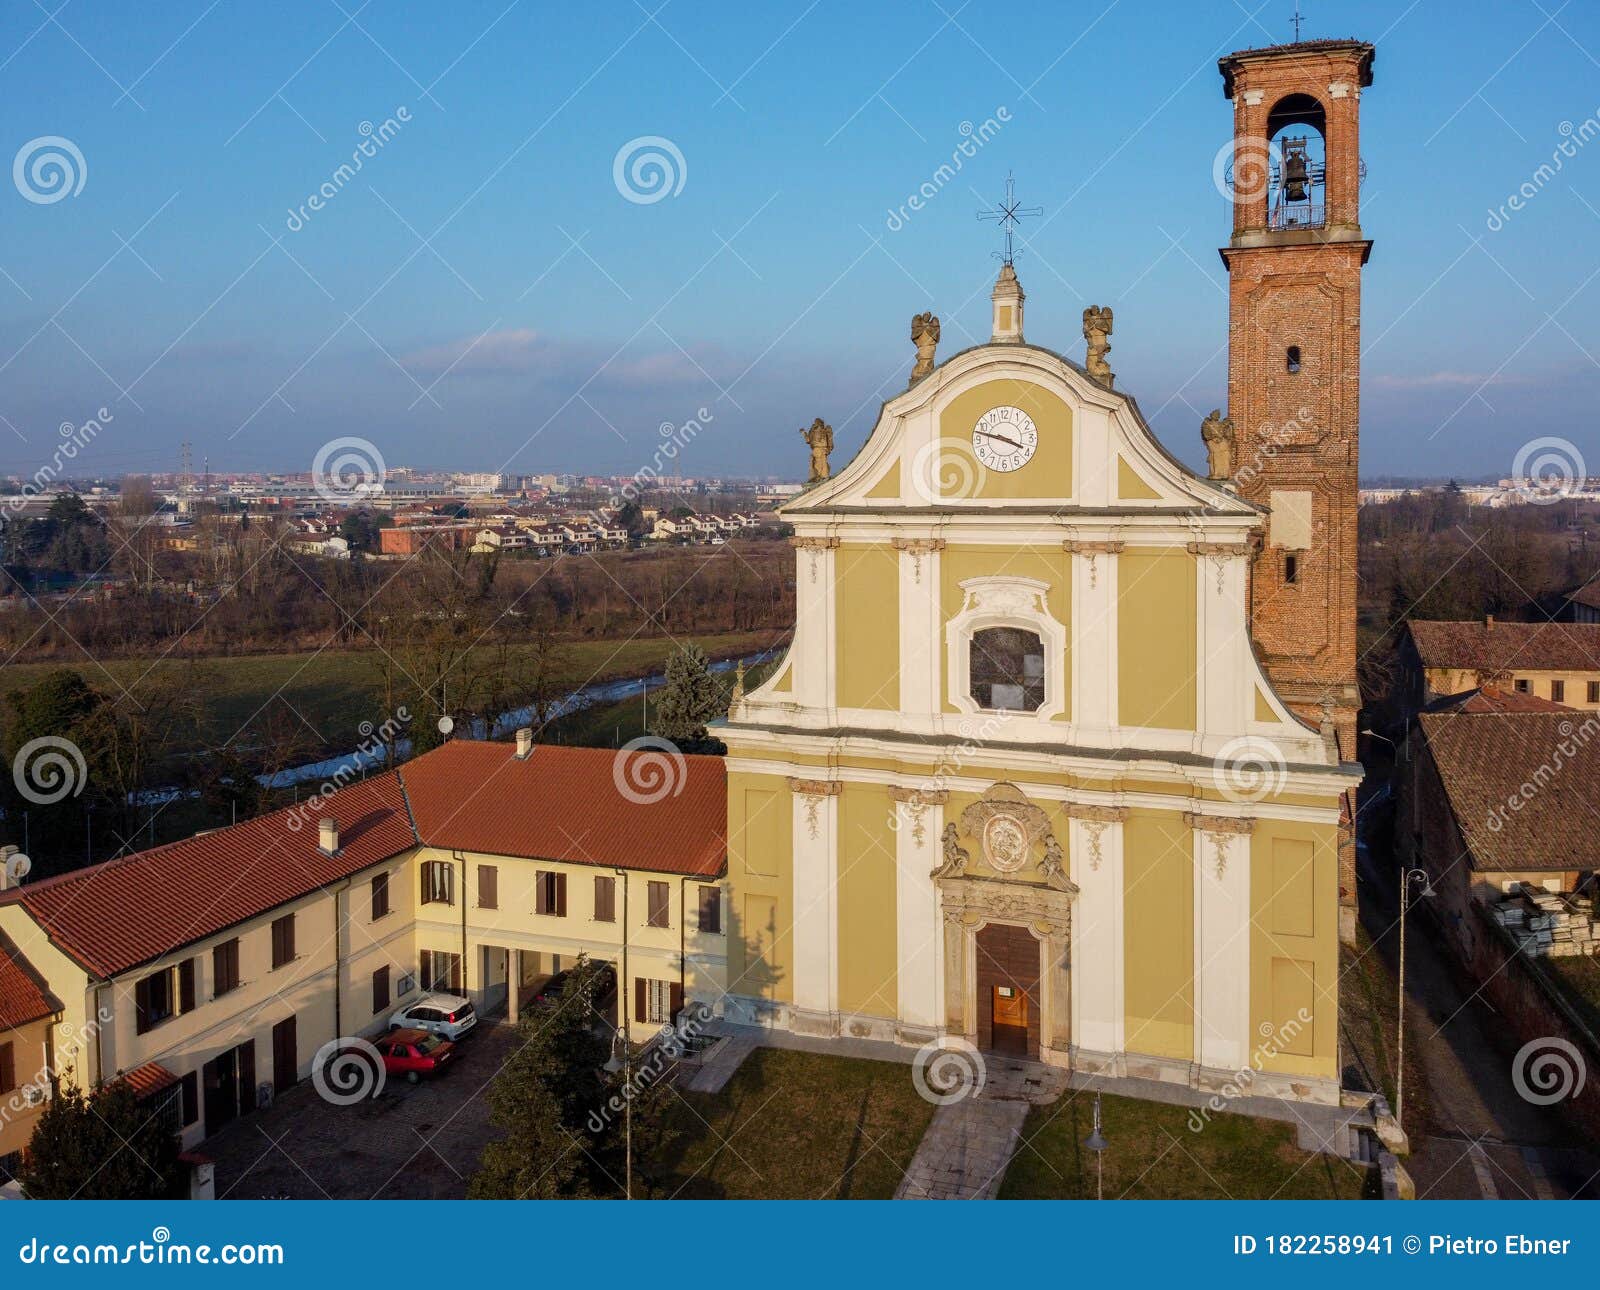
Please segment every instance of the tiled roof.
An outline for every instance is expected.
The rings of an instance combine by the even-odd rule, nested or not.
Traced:
[[[119,1078],[131,1086],[137,1098],[142,1099],[155,1095],[178,1083],[178,1077],[159,1063],[151,1062],[124,1073]]]
[[[456,740],[406,764],[401,773],[421,841],[437,848],[710,877],[722,873],[726,856],[726,781],[724,763],[720,757],[645,751],[629,752],[538,744],[526,760],[517,760],[513,745]]]
[[[1490,684],[1478,689],[1470,690],[1438,700],[1428,706],[1429,712],[1458,712],[1468,714],[1530,712],[1571,712],[1572,708],[1543,697],[1514,690],[1506,691]]]
[[[1406,624],[1425,667],[1465,669],[1494,673],[1541,670],[1600,671],[1600,624],[1412,620]]]
[[[1596,578],[1573,591],[1566,594],[1565,598],[1570,602],[1593,608],[1600,609],[1600,578]]]
[[[15,946],[6,937],[0,936],[0,1041],[6,1037],[6,1032],[59,1011],[61,1006],[51,998]]]
[[[1600,868],[1600,714],[1529,712],[1505,714],[1422,714],[1419,720],[1459,829],[1470,850],[1471,867],[1480,870],[1586,870]]]
[[[0,901],[21,903],[60,948],[97,976],[109,977],[239,923],[415,846],[397,776],[390,772],[342,790],[307,809],[289,807],[237,825],[33,883],[0,895]],[[341,850],[332,858],[319,851],[317,821],[326,815],[338,820]],[[296,831],[288,823],[297,810],[302,826]]]

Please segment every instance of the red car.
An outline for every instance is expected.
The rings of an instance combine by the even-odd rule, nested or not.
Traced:
[[[387,1075],[404,1075],[409,1082],[415,1084],[425,1075],[435,1074],[451,1063],[455,1053],[455,1044],[418,1029],[398,1029],[385,1035],[375,1043]]]

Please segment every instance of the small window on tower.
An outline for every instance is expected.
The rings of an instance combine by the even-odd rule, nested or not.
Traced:
[[[1298,555],[1291,553],[1285,555],[1284,572],[1284,583],[1292,585],[1298,583],[1300,569]]]
[[[1301,351],[1299,346],[1288,346],[1286,353],[1286,371],[1290,374],[1298,374],[1301,370]]]

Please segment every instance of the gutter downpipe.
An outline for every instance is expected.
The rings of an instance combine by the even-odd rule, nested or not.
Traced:
[[[623,892],[622,945],[622,961],[617,1004],[624,1039],[631,1047],[631,1002],[633,995],[631,977],[629,973],[629,891],[628,872],[620,868],[613,868],[621,881]]]

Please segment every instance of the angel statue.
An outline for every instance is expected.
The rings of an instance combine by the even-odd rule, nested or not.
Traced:
[[[967,865],[970,859],[968,852],[959,845],[959,832],[955,823],[951,822],[946,824],[941,837],[941,862],[930,874],[934,879],[965,876]]]
[[[940,338],[940,320],[930,312],[924,312],[914,316],[911,325],[911,339],[916,348],[916,361],[908,384],[913,385],[933,372],[935,351]]]
[[[833,429],[819,417],[814,420],[809,430],[802,428],[800,432],[810,449],[810,469],[809,484],[819,483],[831,477],[828,457],[834,446]]]
[[[1208,476],[1213,480],[1225,480],[1232,477],[1234,470],[1234,428],[1230,417],[1221,416],[1220,409],[1213,409],[1203,420],[1201,429],[1202,437],[1208,452],[1209,460]]]
[[[1105,357],[1111,349],[1109,339],[1113,330],[1113,312],[1109,306],[1089,306],[1083,312],[1083,333],[1087,344],[1086,369],[1091,378],[1108,388],[1112,386],[1114,377]]]

